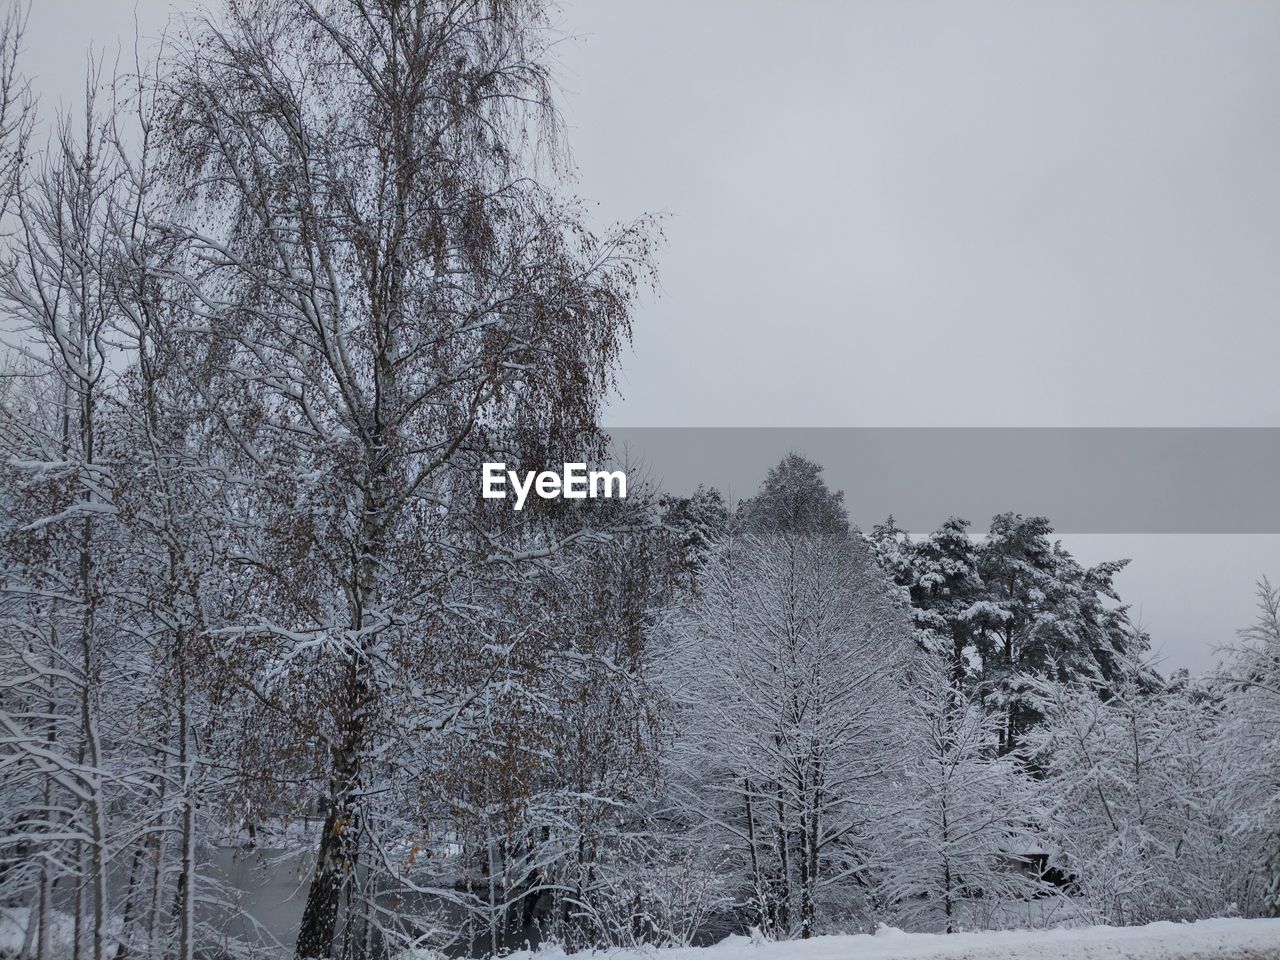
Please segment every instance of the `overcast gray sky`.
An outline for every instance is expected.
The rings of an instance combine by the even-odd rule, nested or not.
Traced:
[[[1274,373],[1280,337],[1280,4],[1248,0],[1049,2],[786,2],[779,0],[578,0],[561,8],[562,26],[580,38],[559,49],[571,139],[582,173],[576,188],[607,220],[655,210],[668,212],[660,296],[644,303],[610,423],[633,426],[1280,426],[1280,393]],[[1173,666],[1202,667],[1251,615],[1252,579],[1267,570],[1280,577],[1280,537],[1072,536],[1067,542],[1087,560],[1130,554],[1135,562],[1119,581]],[[35,0],[27,63],[46,102],[75,101],[90,41],[109,52],[130,44],[135,10],[143,34],[156,35],[175,4],[169,0]]]

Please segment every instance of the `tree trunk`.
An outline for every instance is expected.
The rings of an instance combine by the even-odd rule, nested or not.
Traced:
[[[331,957],[342,893],[355,860],[358,826],[358,811],[355,797],[358,778],[357,744],[360,736],[354,721],[348,732],[345,745],[335,765],[337,772],[331,784],[315,871],[308,892],[295,952],[296,960],[311,960]],[[356,671],[353,665],[353,686]]]
[[[315,874],[310,885],[302,919],[295,954],[296,960],[310,960],[329,957],[336,928],[336,921],[345,874],[344,863],[345,844],[342,834],[354,811],[346,804],[342,804],[333,797],[323,828]]]
[[[181,835],[182,850],[178,883],[178,960],[192,960],[194,949],[194,880],[196,872],[195,855],[195,804],[192,796],[193,786],[193,761],[191,745],[192,736],[187,675],[186,653],[183,634],[179,631],[176,653],[179,681],[179,758],[182,812]]]

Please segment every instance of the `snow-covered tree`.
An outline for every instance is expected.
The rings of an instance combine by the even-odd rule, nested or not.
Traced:
[[[1002,750],[1012,752],[1037,716],[1028,696],[1027,677],[1088,681],[1119,679],[1148,647],[1148,636],[1132,622],[1114,587],[1114,577],[1128,561],[1110,561],[1086,569],[1053,536],[1048,519],[1007,513],[994,516],[988,535],[976,540],[969,534],[967,521],[952,517],[929,537],[913,541],[891,523],[876,526],[870,537],[879,563],[909,595],[915,621],[931,650],[943,645],[949,650],[955,677],[981,689],[990,707],[1004,714]]]
[[[558,558],[552,574],[532,583],[533,593],[510,604],[536,630],[533,637],[496,665],[503,682],[485,694],[448,740],[446,769],[438,799],[457,825],[463,845],[463,884],[470,895],[474,938],[494,950],[527,935],[532,924],[570,946],[618,943],[612,892],[618,880],[618,857],[638,855],[643,848],[645,802],[656,790],[657,743],[664,724],[647,674],[649,633],[671,587],[677,558],[644,490],[609,508],[615,515],[612,535]]]
[[[0,710],[5,765],[16,778],[39,784],[40,806],[21,811],[9,834],[39,847],[37,942],[45,944],[52,885],[65,876],[75,886],[75,939],[96,959],[107,950],[111,909],[107,877],[116,844],[110,812],[125,775],[110,756],[111,743],[128,736],[117,724],[128,715],[109,709],[111,690],[131,694],[127,681],[129,658],[122,631],[126,613],[117,587],[129,561],[114,502],[113,438],[109,428],[115,250],[114,218],[119,196],[119,168],[91,92],[82,128],[63,122],[54,145],[34,170],[23,174],[14,204],[18,235],[0,270],[0,302],[20,336],[28,386],[6,411],[0,438],[7,460],[4,598],[10,612],[3,630],[5,694]]]
[[[325,814],[296,950],[299,957],[327,956],[336,942],[354,879],[364,868],[383,878],[399,875],[391,850],[407,842],[403,813],[384,806],[404,776],[431,776],[432,742],[504,680],[488,654],[536,643],[538,628],[507,602],[520,596],[518,579],[565,544],[515,527],[509,506],[500,516],[475,503],[479,459],[536,467],[602,451],[596,418],[629,326],[631,295],[647,268],[652,234],[643,222],[598,238],[585,228],[581,212],[536,178],[561,158],[549,72],[547,15],[541,3],[292,0],[273,4],[228,3],[224,17],[196,24],[176,46],[164,82],[164,120],[158,135],[176,202],[167,231],[184,243],[166,292],[185,314],[171,332],[186,344],[191,381],[206,400],[234,469],[254,480],[236,519],[251,531],[240,565],[244,604],[239,622],[219,632],[229,674],[264,733],[258,758],[244,773],[251,782],[281,754],[296,758],[295,776],[314,788]]]
[[[918,654],[911,666],[911,719],[905,728],[900,759],[900,807],[891,819],[893,858],[885,869],[886,892],[901,923],[910,929],[953,931],[997,926],[1008,918],[1001,911],[1045,893],[1037,862],[1028,858],[1041,847],[1038,800],[1033,782],[1013,757],[999,756],[997,731],[983,707],[955,677],[949,654]]]
[[[683,563],[694,573],[712,549],[727,533],[730,520],[730,512],[720,491],[700,484],[689,497],[664,497],[662,503],[664,524],[673,532],[681,549]]]
[[[974,644],[975,623],[982,615],[983,584],[978,571],[978,545],[968,532],[968,521],[951,517],[936,531],[922,540],[912,541],[906,533],[897,528],[891,516],[887,522],[874,527],[869,538],[878,561],[897,584],[906,590],[915,624],[925,638],[925,645],[931,649],[943,646],[948,649],[954,680],[967,683],[981,666]]]
[[[1002,750],[1013,751],[1037,716],[1027,692],[1027,677],[1050,677],[1061,681],[1121,682],[1149,645],[1147,635],[1128,618],[1128,608],[1120,603],[1112,580],[1128,561],[1108,561],[1091,568],[1082,567],[1057,541],[1050,540],[1052,529],[1047,518],[1006,514],[996,515],[979,549],[978,572],[983,584],[983,598],[971,615],[977,629],[974,640],[983,663],[983,683],[989,702],[1006,713]]]
[[[798,534],[839,535],[849,533],[850,526],[844,503],[844,492],[830,490],[822,476],[823,466],[792,451],[768,472],[756,496],[739,504],[735,519],[744,529],[757,534]]]
[[[218,828],[198,798],[210,766],[198,743],[211,718],[197,683],[222,585],[215,549],[221,517],[216,470],[206,460],[187,382],[174,383],[174,365],[152,337],[158,305],[150,270],[161,262],[148,229],[146,147],[124,148],[126,117],[106,115],[100,102],[120,89],[90,70],[82,122],[62,121],[56,139],[20,175],[13,211],[17,229],[0,277],[0,299],[21,360],[6,396],[0,433],[6,463],[4,479],[5,615],[0,644],[6,679],[0,699],[4,762],[26,799],[6,798],[7,834],[25,856],[5,878],[7,898],[29,905],[25,951],[41,958],[57,954],[58,912],[69,911],[74,948],[94,960],[119,951],[190,958],[196,950],[199,899],[206,913],[222,900],[196,854]]]
[[[1153,689],[1147,675],[1137,674],[1121,684],[1038,682],[1034,694],[1045,721],[1033,729],[1027,747],[1043,775],[1050,843],[1060,867],[1070,876],[1080,905],[1093,920],[1125,925],[1160,919],[1193,919],[1245,908],[1250,896],[1248,870],[1249,848],[1232,829],[1232,807],[1224,788],[1226,771],[1218,745],[1218,710],[1214,699],[1193,683],[1175,683]]]
[[[1224,682],[1226,714],[1219,745],[1230,773],[1225,782],[1236,831],[1254,855],[1242,860],[1241,871],[1257,876],[1262,907],[1270,916],[1280,916],[1280,831],[1275,827],[1280,820],[1280,589],[1264,578],[1257,585],[1258,611],[1255,623],[1241,631],[1242,643],[1225,666]]]
[[[874,896],[869,884],[878,859],[870,838],[894,764],[895,728],[904,713],[903,672],[912,643],[910,630],[884,578],[858,538],[830,531],[747,533],[730,538],[707,560],[699,579],[699,589],[670,620],[665,674],[679,732],[673,755],[673,792],[691,829],[709,849],[723,851],[723,869],[734,876],[751,921],[771,936],[810,936],[841,922],[866,917]]]

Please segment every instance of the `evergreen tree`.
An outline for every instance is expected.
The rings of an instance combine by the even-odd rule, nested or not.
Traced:
[[[982,597],[982,582],[978,570],[977,548],[968,532],[969,522],[952,516],[938,530],[923,540],[915,542],[895,526],[891,516],[887,522],[873,528],[871,539],[881,565],[907,593],[913,612],[913,619],[930,651],[946,651],[955,683],[966,682],[975,668],[971,657],[974,632],[974,620],[982,611],[976,605]]]
[[[879,563],[909,595],[915,622],[931,649],[948,651],[955,680],[980,687],[989,707],[1004,717],[1003,752],[1011,752],[1037,715],[1026,695],[1027,681],[1038,677],[1108,683],[1124,679],[1148,644],[1147,635],[1133,624],[1112,582],[1128,561],[1110,561],[1084,568],[1052,536],[1048,519],[1007,513],[994,516],[987,536],[975,542],[966,520],[951,517],[934,533],[918,542],[910,539],[890,521],[874,528],[871,537]]]
[[[662,498],[663,523],[673,534],[681,557],[688,568],[697,571],[710,551],[727,533],[730,517],[728,508],[720,491],[716,488],[699,484],[693,494],[686,497],[666,496]]]
[[[1028,678],[1049,677],[1062,681],[1082,680],[1105,685],[1122,681],[1149,645],[1148,636],[1133,624],[1114,587],[1113,578],[1128,561],[1110,561],[1091,568],[1082,567],[1058,542],[1050,539],[1052,528],[1046,518],[1007,513],[994,516],[989,533],[977,551],[977,572],[983,586],[981,599],[969,609],[976,649],[983,662],[983,681],[989,703],[1006,716],[1002,750],[1012,751],[1037,715],[1027,696]]]

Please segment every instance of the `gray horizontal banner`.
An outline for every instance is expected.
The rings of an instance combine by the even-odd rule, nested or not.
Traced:
[[[626,463],[635,481],[645,478],[674,495],[691,492],[699,483],[720,488],[732,501],[753,495],[770,467],[791,451],[824,465],[828,486],[844,490],[851,521],[865,530],[892,514],[901,529],[926,533],[954,514],[983,527],[993,514],[1009,511],[1047,516],[1061,533],[1280,533],[1280,428],[611,428],[615,459]]]

